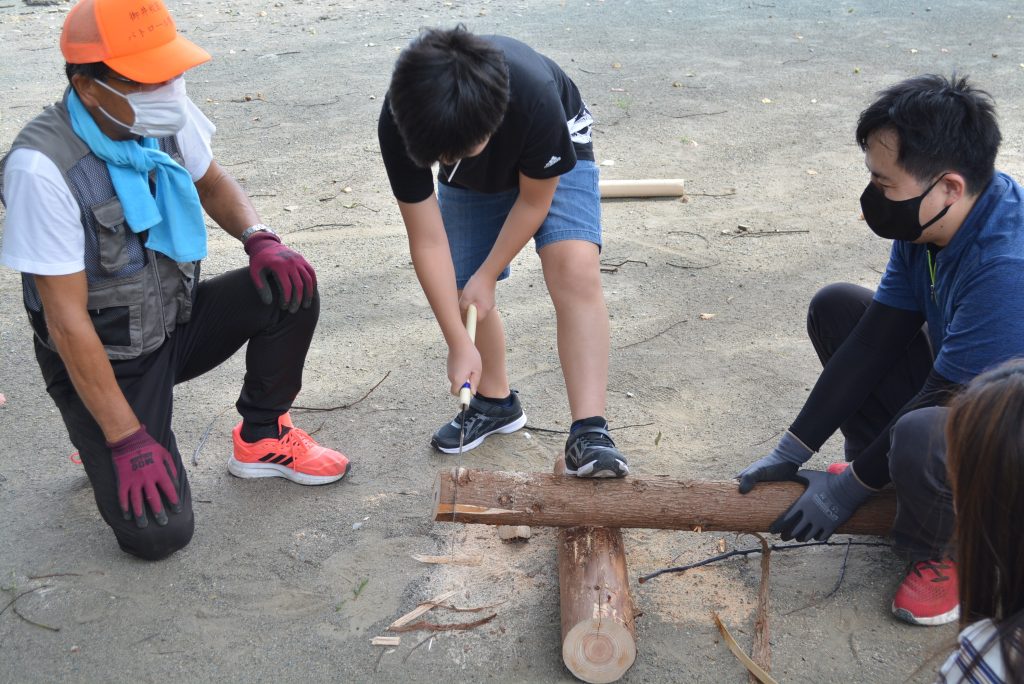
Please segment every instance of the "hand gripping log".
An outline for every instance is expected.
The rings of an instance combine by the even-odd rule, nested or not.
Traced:
[[[804,490],[802,485],[791,482],[760,483],[747,495],[739,495],[735,481],[670,480],[666,478],[640,477],[594,480],[571,478],[553,474],[488,471],[458,468],[440,472],[434,486],[434,519],[438,521],[501,525],[520,525],[566,527],[580,526],[746,532],[767,532],[770,524],[795,501]],[[890,489],[881,492],[864,504],[850,520],[838,529],[838,533],[884,536],[890,531],[895,514],[895,492]]]

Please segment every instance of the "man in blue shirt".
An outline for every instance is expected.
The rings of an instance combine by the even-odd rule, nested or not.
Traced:
[[[824,369],[801,411],[776,448],[740,473],[740,492],[747,493],[757,482],[796,479],[808,485],[805,494],[772,525],[784,539],[826,539],[873,493],[891,482],[897,491],[898,509],[892,532],[894,548],[911,562],[891,606],[896,617],[914,624],[937,625],[957,620],[959,610],[956,565],[949,552],[955,517],[945,467],[945,405],[951,395],[977,375],[1007,359],[1024,355],[1024,190],[1013,178],[995,171],[994,164],[1001,138],[991,98],[964,79],[927,75],[906,80],[887,89],[860,116],[856,136],[872,179],[860,198],[865,221],[878,236],[894,241],[889,262],[877,292],[845,283],[829,285],[817,293],[809,306],[808,331]],[[847,464],[833,464],[826,473],[798,469],[838,429],[844,434]]]

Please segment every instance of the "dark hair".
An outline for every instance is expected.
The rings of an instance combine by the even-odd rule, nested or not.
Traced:
[[[70,83],[73,76],[77,74],[98,80],[103,80],[112,70],[104,62],[97,62],[78,64],[74,64],[65,62],[65,73],[67,78]]]
[[[420,166],[428,167],[436,160],[461,158],[495,132],[502,121],[509,99],[508,69],[502,51],[483,39],[469,32],[461,24],[452,30],[426,29],[403,50],[396,63],[388,92],[391,112],[411,159]]]
[[[862,149],[866,149],[868,136],[874,132],[887,129],[896,133],[899,143],[898,164],[921,183],[928,183],[945,171],[952,170],[964,176],[969,194],[978,195],[992,178],[1001,136],[995,114],[994,102],[989,94],[972,86],[967,78],[954,75],[950,78],[930,74],[907,79],[879,93],[879,98],[860,114],[855,137]]]
[[[975,378],[963,392],[953,400],[946,427],[948,468],[957,517],[957,557],[959,568],[960,628],[981,619],[990,618],[997,627],[996,636],[985,645],[979,645],[979,654],[971,661],[970,670],[978,666],[985,651],[999,642],[1008,676],[1005,681],[1024,681],[1024,539],[1020,527],[1024,514],[1024,359],[1010,361]]]

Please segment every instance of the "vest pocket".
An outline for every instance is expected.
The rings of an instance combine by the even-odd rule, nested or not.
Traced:
[[[101,309],[90,310],[89,313],[97,333],[104,346],[131,347],[131,318],[129,306],[113,306]]]
[[[110,199],[90,208],[96,220],[98,226],[96,232],[100,267],[105,273],[113,275],[129,264],[129,256],[127,246],[127,235],[129,228],[126,223],[123,207],[116,195]]]
[[[87,305],[92,322],[109,358],[115,360],[134,358],[144,352],[143,317],[143,309],[145,298],[145,282],[147,273],[145,269],[136,275],[120,279],[112,279],[90,287]]]

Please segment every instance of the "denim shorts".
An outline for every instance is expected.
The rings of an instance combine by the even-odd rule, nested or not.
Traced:
[[[518,189],[499,193],[484,193],[450,186],[438,183],[438,199],[456,274],[457,286],[461,290],[488,256],[519,193]],[[601,246],[601,216],[598,166],[591,160],[578,160],[574,168],[560,177],[548,214],[534,237],[535,248],[539,252],[546,244],[566,240],[583,240]],[[497,280],[507,279],[511,271],[507,266]]]

